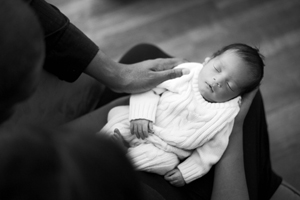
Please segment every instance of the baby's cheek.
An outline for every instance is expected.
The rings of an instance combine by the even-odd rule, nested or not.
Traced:
[[[228,92],[227,91],[223,91],[223,92],[218,93],[217,97],[215,99],[216,102],[220,102],[219,103],[228,101],[234,98],[235,96],[236,98],[236,95]]]

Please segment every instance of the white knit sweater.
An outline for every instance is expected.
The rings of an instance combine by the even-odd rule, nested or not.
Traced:
[[[199,73],[202,68],[202,64],[196,63],[183,63],[176,68],[188,68],[190,73],[179,78],[166,81],[159,85],[151,91],[145,93],[132,95],[130,101],[129,120],[140,119],[147,119],[154,122],[154,133],[159,139],[165,149],[166,145],[173,149],[177,147],[182,150],[188,152],[185,154],[175,149],[174,151],[181,159],[188,155],[188,158],[178,165],[178,169],[181,171],[186,183],[188,183],[202,176],[209,171],[212,165],[219,161],[228,144],[230,134],[232,130],[235,117],[239,111],[239,106],[240,96],[224,103],[211,103],[206,101],[201,95],[198,89],[198,81]]]

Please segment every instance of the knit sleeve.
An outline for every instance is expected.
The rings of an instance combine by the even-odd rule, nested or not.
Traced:
[[[178,168],[181,172],[186,183],[189,183],[201,177],[205,174],[210,170],[212,166],[218,162],[225,151],[228,145],[230,135],[233,127],[234,121],[228,123],[225,127],[210,140],[200,147],[195,150],[190,157],[188,157],[185,161],[178,165]]]
[[[166,91],[162,88],[154,88],[154,89],[144,93],[136,94],[131,95],[130,99],[129,108],[129,121],[137,119],[146,119],[150,121],[155,122],[155,117],[157,106],[160,96],[160,94]]]

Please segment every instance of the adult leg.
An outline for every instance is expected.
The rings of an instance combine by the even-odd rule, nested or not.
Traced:
[[[270,159],[269,140],[265,112],[262,97],[259,91],[253,101],[245,120],[243,132],[244,132],[243,142],[244,156],[244,165],[248,190],[251,199],[268,199],[272,196],[279,186],[282,180],[280,177],[273,172]]]
[[[272,171],[272,168],[270,158],[269,141],[264,107],[262,101],[261,95],[262,94],[258,93],[252,105],[245,121],[244,130],[244,144],[245,162],[245,169],[248,189],[251,199],[270,199],[274,200],[281,199],[300,199],[300,192],[298,191],[287,183],[280,177]],[[253,168],[253,163],[257,165]]]

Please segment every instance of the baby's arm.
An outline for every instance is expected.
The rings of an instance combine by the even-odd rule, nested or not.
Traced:
[[[178,168],[176,168],[170,171],[164,176],[165,180],[169,181],[170,183],[171,184],[175,186],[180,187],[185,185],[185,182],[183,177],[182,174]]]
[[[217,163],[225,151],[228,144],[230,134],[233,126],[233,122],[231,122],[219,132],[215,136],[200,147],[194,150],[191,156],[189,157],[177,166],[181,173],[184,179],[187,184],[201,177],[209,171],[213,165]]]
[[[131,134],[134,134],[138,138],[144,139],[148,137],[150,132],[151,134],[153,131],[153,124],[155,121],[155,116],[158,103],[160,96],[165,90],[166,89],[160,88],[154,88],[154,89],[144,93],[136,94],[131,95],[130,99],[129,108],[129,112],[130,128]]]
[[[153,133],[153,122],[149,120],[145,119],[135,119],[130,121],[130,128],[131,134],[137,135],[135,136],[138,138],[144,139],[147,138],[149,135],[149,133]]]

